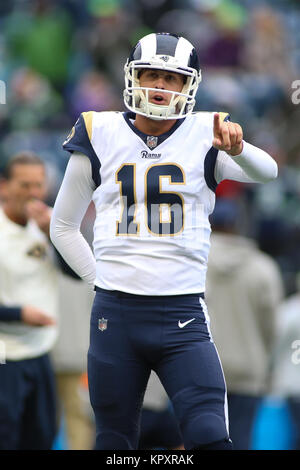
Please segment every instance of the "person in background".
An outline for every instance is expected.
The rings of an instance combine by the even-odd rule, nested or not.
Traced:
[[[59,297],[59,315],[60,321],[58,338],[50,354],[54,369],[58,395],[60,416],[62,419],[67,450],[91,450],[94,445],[95,437],[94,422],[87,410],[87,406],[82,393],[82,375],[86,370],[86,357],[88,349],[89,333],[89,316],[94,294],[83,281],[71,277],[63,273],[59,273],[58,283]]]
[[[216,203],[215,210],[211,218],[212,233],[206,285],[206,300],[210,314],[212,334],[221,359],[227,386],[228,408],[231,437],[235,450],[245,450],[251,448],[251,434],[256,414],[262,399],[269,390],[270,382],[270,361],[276,330],[276,312],[283,295],[283,282],[277,265],[272,258],[259,250],[254,242],[238,233],[241,222],[241,212],[238,204],[233,200],[219,198]]]
[[[58,317],[59,303],[58,274],[62,272],[78,278],[61,259],[52,246],[49,237],[49,226],[52,209],[44,203],[47,193],[47,179],[44,163],[35,153],[24,151],[11,158],[4,169],[0,184],[1,205],[0,210],[0,341],[4,351],[4,360],[0,365],[0,449],[7,450],[32,449],[40,450],[51,449],[57,430],[57,398],[54,374],[49,354],[54,345],[58,335]]]
[[[43,201],[47,191],[45,167],[41,159],[33,153],[22,152],[10,160],[4,170],[1,182],[0,238],[0,340],[5,346],[5,364],[0,365],[0,448],[6,450],[29,449],[50,449],[56,433],[56,396],[54,376],[48,353],[54,345],[58,332],[57,318],[58,298],[57,269],[54,252],[49,241],[49,231],[50,209]]]
[[[300,363],[300,273],[299,272],[296,279],[297,291],[283,300],[278,309],[277,322],[277,334],[272,359],[272,385],[271,389],[272,395],[285,399],[289,412],[293,429],[292,436],[291,449],[300,450],[300,375],[299,373]]]

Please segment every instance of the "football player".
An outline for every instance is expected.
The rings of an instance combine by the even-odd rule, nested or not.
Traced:
[[[226,113],[193,112],[195,97],[202,76],[195,48],[185,38],[166,33],[153,33],[142,38],[134,48],[126,62],[124,100],[129,112],[90,112],[82,113],[64,144],[64,148],[72,153],[54,208],[51,225],[52,241],[65,259],[78,274],[96,289],[96,294],[91,316],[90,345],[88,356],[89,392],[96,420],[96,449],[137,449],[140,412],[151,368],[157,373],[171,400],[182,432],[185,449],[232,449],[228,426],[225,383],[219,358],[209,329],[209,318],[204,297],[210,230],[208,217],[213,211],[217,184],[226,178],[244,182],[266,182],[277,177],[277,164],[268,154],[244,141],[241,125],[230,121]],[[92,198],[96,208],[93,253],[80,233],[80,223]]]

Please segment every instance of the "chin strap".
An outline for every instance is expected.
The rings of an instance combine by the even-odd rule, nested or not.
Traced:
[[[176,110],[175,106],[172,107],[168,106],[161,106],[150,103],[145,103],[143,107],[141,107],[142,112],[146,112],[149,117],[153,119],[168,118],[168,114],[175,114]]]
[[[176,114],[176,106],[179,100],[179,97],[175,97],[175,94],[172,95],[169,105],[161,105],[154,104],[149,102],[148,91],[146,89],[146,96],[140,89],[138,93],[140,100],[139,107],[140,111],[146,114],[150,118],[156,120],[164,119],[168,119],[170,115]]]

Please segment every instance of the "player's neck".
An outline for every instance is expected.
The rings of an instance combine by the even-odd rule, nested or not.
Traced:
[[[169,131],[173,126],[176,123],[176,119],[170,120],[159,120],[159,121],[151,119],[141,115],[136,114],[136,118],[134,124],[136,128],[145,134],[150,135],[156,136],[161,135]]]

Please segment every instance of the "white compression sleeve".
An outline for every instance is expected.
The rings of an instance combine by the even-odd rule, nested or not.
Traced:
[[[215,169],[215,178],[218,184],[223,180],[228,179],[242,182],[263,183],[276,179],[278,170],[275,160],[267,153],[263,150],[256,147],[244,141],[242,142],[244,143],[242,154],[237,156],[232,157],[223,151],[219,151]]]
[[[80,231],[81,222],[91,201],[95,186],[91,174],[91,165],[89,159],[85,156],[79,153],[74,153],[71,156],[67,166],[63,181],[56,200],[52,214],[50,228],[50,236],[53,243],[64,259],[77,274],[90,285],[93,287],[96,275],[96,264],[92,250]]]

